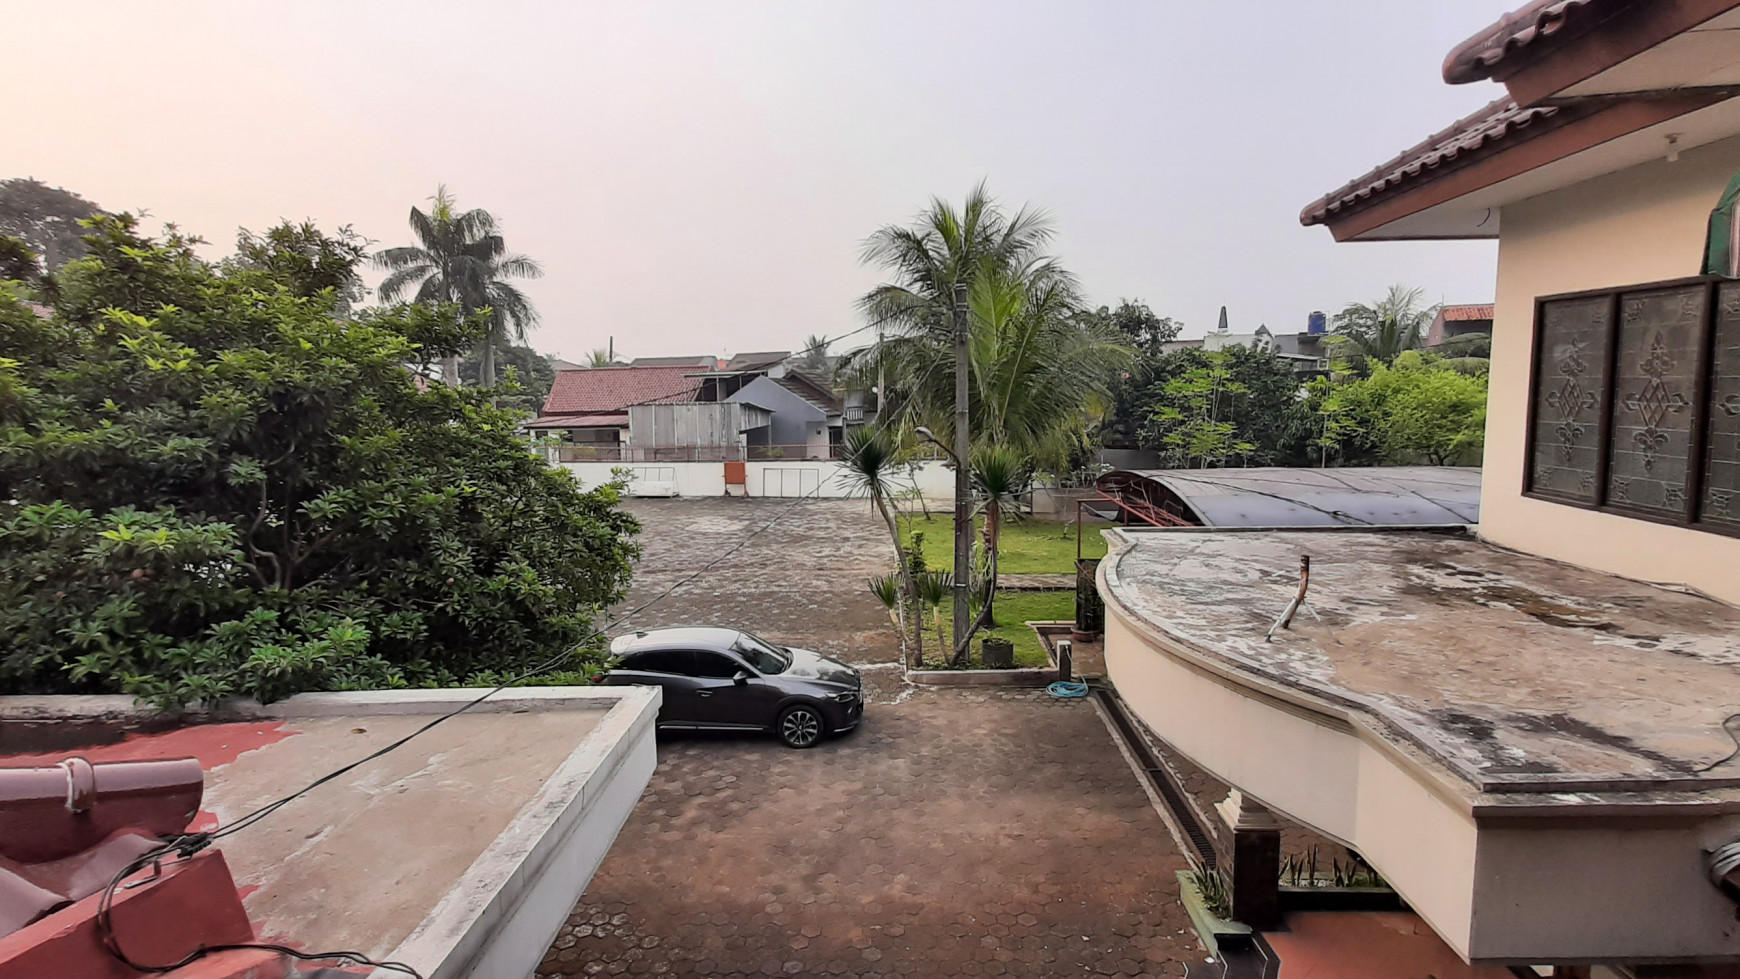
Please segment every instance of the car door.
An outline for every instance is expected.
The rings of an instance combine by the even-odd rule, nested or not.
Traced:
[[[698,649],[695,653],[694,669],[698,710],[705,723],[722,726],[764,728],[773,724],[771,698],[777,698],[777,694],[737,658],[715,651]],[[740,673],[748,673],[750,677],[741,685],[733,679]]]
[[[702,723],[700,699],[697,695],[699,681],[693,676],[694,654],[686,650],[650,650],[626,655],[620,665],[610,672],[609,683],[614,684],[646,684],[659,686],[664,691],[658,721],[665,725],[690,725]]]

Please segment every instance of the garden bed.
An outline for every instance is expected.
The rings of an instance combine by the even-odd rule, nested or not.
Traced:
[[[1074,574],[1077,546],[1075,524],[1026,519],[1005,519],[999,537],[999,574]],[[899,520],[903,544],[910,545],[914,531],[924,533],[922,553],[929,568],[946,570],[953,566],[953,516],[944,514],[935,516],[904,515]],[[1082,556],[1092,558],[1104,557],[1107,547],[1100,524],[1085,529],[1082,538]],[[975,522],[975,534],[983,530],[981,520]]]

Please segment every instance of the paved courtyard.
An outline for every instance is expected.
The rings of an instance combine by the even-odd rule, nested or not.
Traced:
[[[859,731],[807,751],[792,751],[766,739],[700,735],[661,737],[659,769],[604,864],[539,970],[539,976],[639,975],[683,976],[1183,976],[1185,963],[1203,959],[1176,895],[1174,873],[1186,865],[1091,702],[1054,700],[1040,691],[920,690],[903,684],[892,668],[872,670],[876,696]],[[893,630],[862,581],[892,563],[892,549],[862,502],[817,501],[799,506],[729,562],[650,610],[640,624],[730,621],[783,642],[805,645],[872,667],[895,660]],[[774,516],[787,503],[721,500],[632,502],[647,527],[643,567],[631,605],[655,594]]]

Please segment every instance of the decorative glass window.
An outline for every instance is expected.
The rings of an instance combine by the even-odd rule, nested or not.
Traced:
[[[1740,281],[1708,277],[1538,300],[1529,423],[1525,495],[1740,536]]]

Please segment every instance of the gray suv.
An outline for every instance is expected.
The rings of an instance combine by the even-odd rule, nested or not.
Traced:
[[[671,628],[632,633],[612,640],[611,654],[620,661],[601,678],[606,685],[656,684],[664,691],[658,724],[661,728],[763,731],[775,733],[788,747],[810,748],[825,735],[843,733],[856,727],[863,714],[862,680],[858,670],[810,651],[775,645],[741,631],[721,628]]]

